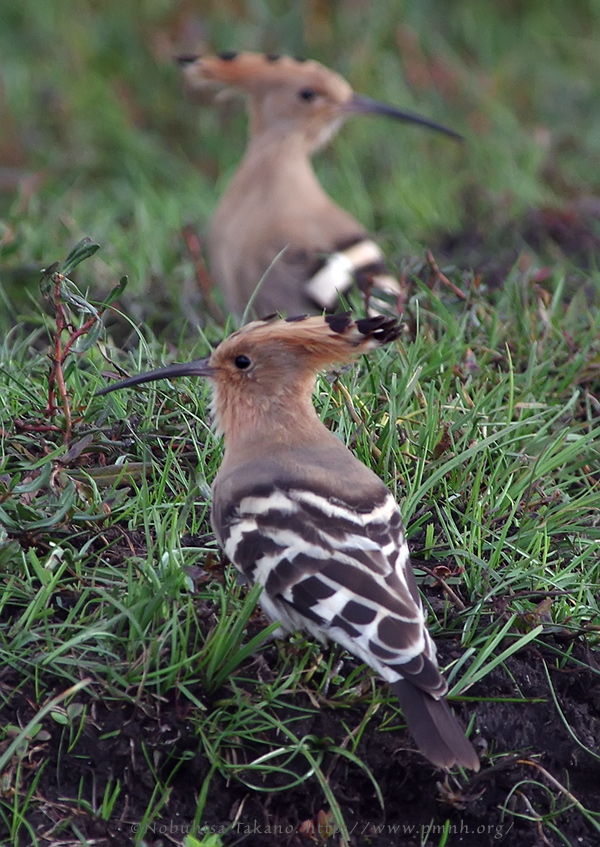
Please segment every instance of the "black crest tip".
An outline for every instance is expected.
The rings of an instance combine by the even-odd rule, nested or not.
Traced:
[[[180,55],[175,57],[175,62],[181,66],[185,66],[194,63],[200,57],[197,55],[188,54],[186,55]]]
[[[387,343],[398,338],[401,332],[397,318],[390,318],[382,316],[374,316],[369,318],[359,319],[356,323],[357,328],[364,336],[370,336],[380,343]]]
[[[238,51],[222,51],[217,54],[220,59],[224,61],[231,61],[235,59],[238,55]]]
[[[339,313],[326,316],[325,319],[331,330],[336,333],[343,333],[351,325],[352,321],[351,313],[349,311],[345,313]]]

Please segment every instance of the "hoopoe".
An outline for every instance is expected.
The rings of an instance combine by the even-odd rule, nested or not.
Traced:
[[[178,58],[187,80],[195,88],[237,89],[246,96],[249,114],[249,140],[245,155],[213,215],[208,236],[208,250],[212,276],[217,286],[223,290],[230,311],[241,316],[260,282],[252,307],[258,316],[277,311],[293,314],[331,312],[354,281],[368,295],[371,289],[386,292],[397,302],[402,290],[397,280],[390,274],[381,249],[363,227],[324,192],[311,165],[310,156],[328,142],[348,117],[354,114],[379,114],[419,124],[460,140],[460,135],[437,123],[355,93],[346,79],[315,61],[251,53],[226,53],[215,56]]]
[[[412,735],[423,754],[440,768],[456,764],[478,770],[478,757],[443,698],[448,687],[437,666],[435,647],[425,625],[424,613],[413,573],[399,507],[383,482],[350,452],[320,420],[311,401],[317,372],[330,365],[349,362],[362,353],[394,340],[399,333],[397,320],[380,316],[353,321],[347,313],[322,317],[268,318],[248,324],[222,341],[209,358],[165,367],[122,380],[101,390],[100,394],[150,381],[181,376],[202,376],[211,380],[216,428],[224,437],[224,458],[213,484],[211,523],[224,552],[246,579],[263,587],[260,601],[264,612],[286,632],[303,629],[322,642],[335,641],[388,680],[400,703]]]

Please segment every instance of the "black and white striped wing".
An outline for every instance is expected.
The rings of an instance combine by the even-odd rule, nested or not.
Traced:
[[[404,678],[438,698],[447,689],[435,663],[435,649],[425,627],[423,613],[411,566],[400,514],[395,500],[387,491],[365,511],[304,487],[252,491],[225,515],[218,529],[226,555],[250,581],[258,581],[264,588],[260,603],[269,617],[280,622],[285,630],[305,629],[322,641],[330,639],[339,643],[374,669],[391,684]]]

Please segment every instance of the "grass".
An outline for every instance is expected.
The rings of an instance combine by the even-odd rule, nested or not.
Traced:
[[[377,843],[378,832],[357,830],[356,817],[419,827],[421,844],[446,844],[485,788],[489,824],[555,845],[598,836],[600,816],[589,791],[599,753],[591,733],[600,626],[600,496],[599,492],[600,280],[594,257],[570,254],[554,242],[526,247],[493,291],[480,275],[442,267],[466,298],[455,296],[419,258],[436,230],[491,230],[483,250],[506,250],[506,222],[521,222],[533,203],[573,211],[573,200],[596,193],[600,134],[596,104],[598,10],[589,2],[511,4],[503,14],[472,0],[448,16],[440,3],[409,4],[400,21],[394,4],[379,4],[367,14],[333,4],[327,11],[261,2],[231,15],[208,1],[196,12],[146,0],[135,20],[124,3],[83,4],[77,17],[64,0],[49,4],[29,0],[0,13],[4,120],[0,133],[0,381],[0,841],[9,845],[85,844],[119,837],[141,846],[165,837],[189,847],[234,843],[257,814],[323,843]],[[350,371],[320,378],[315,400],[320,416],[386,483],[401,503],[434,636],[456,706],[479,717],[472,730],[484,760],[482,775],[434,776],[404,750],[403,718],[385,689],[347,655],[323,650],[302,636],[273,642],[255,600],[221,557],[209,524],[210,484],[221,461],[221,444],[210,429],[207,386],[188,380],[94,397],[112,372],[133,373],[177,359],[201,357],[231,329],[205,316],[183,231],[190,220],[200,232],[239,155],[243,128],[238,106],[199,110],[182,96],[170,53],[192,49],[182,34],[199,25],[214,49],[242,47],[310,54],[348,75],[359,90],[423,112],[468,134],[462,148],[375,121],[351,124],[317,167],[329,190],[382,238],[412,285],[401,341]],[[547,763],[528,734],[521,747],[511,729],[526,724],[539,705],[575,751],[569,768]],[[96,253],[88,242],[40,279],[40,269],[66,256],[85,234],[102,245]],[[582,678],[583,695],[566,686]],[[51,350],[61,366],[50,371]],[[426,786],[417,799],[410,784]]]

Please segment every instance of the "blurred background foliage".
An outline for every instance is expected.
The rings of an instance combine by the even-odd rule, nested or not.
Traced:
[[[97,297],[110,290],[124,272],[130,276],[126,305],[134,317],[172,332],[183,315],[202,320],[202,305],[181,230],[190,223],[201,236],[217,199],[241,155],[245,142],[245,114],[240,102],[201,103],[184,90],[174,55],[235,49],[288,53],[315,58],[344,74],[358,91],[424,114],[465,134],[462,147],[421,129],[360,117],[347,125],[332,147],[317,156],[316,167],[330,194],[382,237],[390,257],[398,262],[430,245],[484,243],[484,251],[505,250],[516,257],[530,229],[543,224],[544,232],[577,227],[582,214],[586,219],[583,252],[597,249],[600,184],[600,5],[596,0],[506,0],[334,1],[220,0],[51,0],[21,0],[0,6],[0,289],[3,330],[18,320],[30,298],[38,301],[39,268],[65,253],[85,234],[102,244],[102,251],[86,271]],[[564,258],[559,237],[550,241]]]

